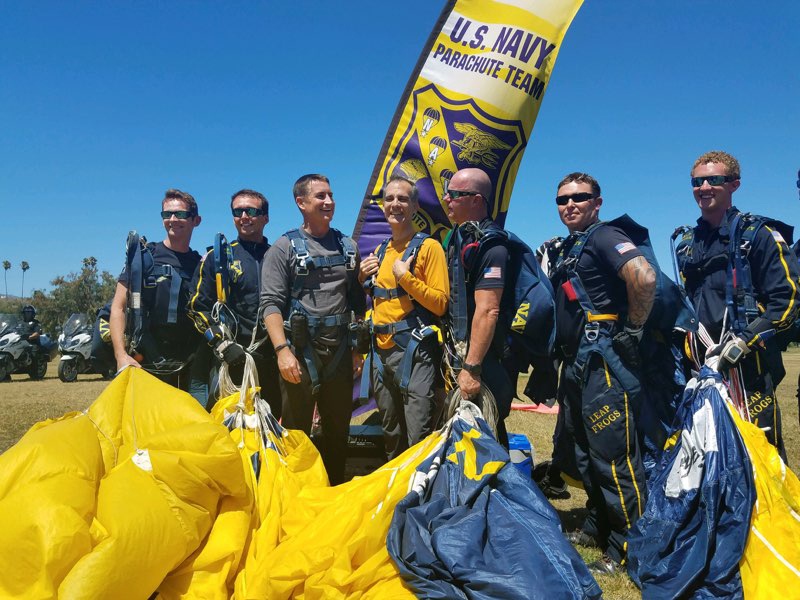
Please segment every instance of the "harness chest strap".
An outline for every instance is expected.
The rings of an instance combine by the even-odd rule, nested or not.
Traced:
[[[319,317],[308,314],[299,301],[300,292],[305,288],[305,277],[310,274],[310,269],[331,268],[344,265],[347,272],[355,270],[357,253],[355,245],[351,238],[343,235],[336,229],[332,229],[341,249],[341,254],[325,256],[312,256],[309,252],[305,238],[297,228],[286,233],[295,261],[295,276],[292,284],[290,314],[301,312],[306,318],[309,330],[309,341],[302,350],[312,386],[312,393],[316,394],[320,388],[320,373],[323,380],[332,374],[338,366],[350,345],[343,343],[338,346],[333,358],[326,368],[322,369],[322,362],[310,342],[314,337],[320,327],[345,326],[351,322],[351,316],[349,312]],[[288,320],[283,323],[287,331],[292,329]]]
[[[375,324],[369,320],[373,334],[391,334],[396,345],[405,351],[395,379],[403,397],[407,397],[409,384],[415,355],[421,342],[434,336],[441,339],[441,330],[433,324],[433,315],[412,298],[413,309],[405,319],[395,322],[383,324]],[[371,381],[372,364],[374,361],[379,377],[383,377],[383,366],[373,346],[367,356],[362,375],[361,398],[368,397]],[[363,285],[374,298],[388,300],[395,299],[409,294],[402,287],[384,288],[377,285],[375,281],[376,276],[371,276]],[[429,236],[422,232],[417,232],[411,239],[401,258],[402,262],[413,256],[411,267],[412,273],[416,262],[416,257],[420,247]],[[376,252],[379,268],[382,263],[391,237],[381,243]]]
[[[723,269],[727,271],[725,295],[725,302],[731,328],[736,334],[741,334],[760,314],[752,280],[752,273],[748,257],[756,236],[761,227],[767,224],[769,220],[747,213],[737,213],[726,228],[720,231],[720,236],[727,245],[726,252],[715,255],[698,262],[689,262],[689,256],[698,252],[698,242],[691,227],[686,226],[676,229],[672,237],[672,242],[681,234],[683,239],[674,247],[673,258],[679,278],[681,274],[687,283],[698,282],[707,275]]]

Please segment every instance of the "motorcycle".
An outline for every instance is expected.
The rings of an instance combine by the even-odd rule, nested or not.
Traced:
[[[58,348],[61,355],[58,368],[59,379],[64,382],[71,382],[76,380],[79,374],[100,374],[107,378],[110,374],[109,368],[91,357],[94,329],[94,324],[85,313],[73,313],[67,321],[58,339]]]
[[[0,318],[0,381],[10,380],[10,374],[27,373],[32,380],[38,380],[44,378],[49,360],[54,356],[57,345],[45,334],[40,335],[38,344],[32,344],[25,340],[17,330],[21,320],[16,315],[2,314]]]

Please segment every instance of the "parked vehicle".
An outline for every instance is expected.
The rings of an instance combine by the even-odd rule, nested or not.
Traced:
[[[57,343],[50,340],[46,334],[40,335],[38,344],[30,343],[19,333],[18,329],[22,323],[18,315],[2,314],[0,318],[0,381],[9,380],[11,374],[27,373],[32,380],[41,379],[45,376],[48,361],[54,356],[57,349]]]
[[[101,374],[107,378],[110,374],[108,366],[91,357],[94,329],[94,322],[84,313],[73,313],[63,327],[62,332],[58,339],[58,348],[61,355],[58,368],[58,375],[62,382],[71,382],[76,380],[79,374]]]

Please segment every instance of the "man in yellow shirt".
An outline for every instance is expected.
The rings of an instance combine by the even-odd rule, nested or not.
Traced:
[[[383,210],[393,235],[361,262],[359,278],[373,298],[373,352],[371,364],[375,395],[381,416],[386,453],[390,461],[431,433],[437,425],[443,401],[443,380],[441,376],[441,350],[435,325],[447,309],[449,286],[446,258],[442,246],[434,239],[415,231],[413,217],[419,206],[417,187],[413,181],[394,175],[384,189]]]

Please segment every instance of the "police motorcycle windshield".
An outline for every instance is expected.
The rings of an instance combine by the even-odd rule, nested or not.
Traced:
[[[63,330],[64,337],[69,337],[75,335],[83,330],[87,330],[91,328],[93,324],[89,319],[87,315],[83,313],[73,313],[64,325]]]
[[[11,331],[13,331],[19,322],[19,316],[14,314],[0,313],[0,336],[1,336]]]

